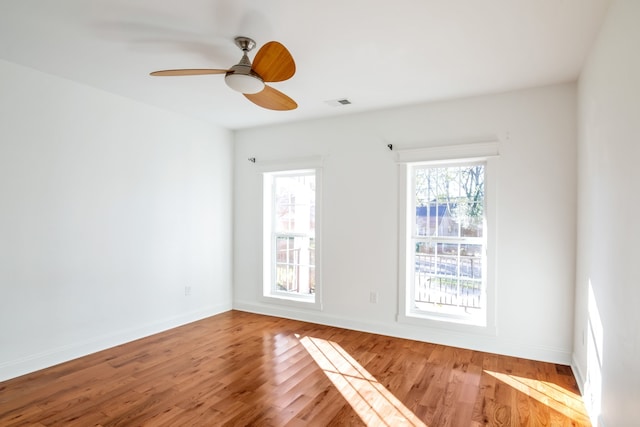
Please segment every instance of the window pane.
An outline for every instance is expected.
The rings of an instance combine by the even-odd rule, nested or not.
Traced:
[[[480,279],[482,278],[482,245],[461,245],[460,258],[460,276],[465,278]]]
[[[415,221],[415,236],[483,237],[484,201],[484,165],[480,165],[448,167],[426,167],[416,168],[414,177],[416,214]]]
[[[286,175],[282,176],[275,176],[274,181],[275,205],[275,232],[284,232],[313,233],[315,228],[315,175]]]
[[[315,247],[308,237],[301,237],[278,236],[275,240],[275,291],[291,292],[308,294],[315,292],[315,266],[314,262],[315,254]]]

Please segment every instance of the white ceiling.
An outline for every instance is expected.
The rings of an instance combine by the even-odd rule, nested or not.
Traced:
[[[400,105],[497,92],[575,80],[599,28],[610,0],[333,0],[318,1],[279,0],[0,0],[0,58],[140,101],[202,119],[232,129],[363,111]],[[299,109],[287,112],[273,112],[258,107],[224,85],[224,76],[150,77],[149,71],[177,68],[228,68],[238,62],[242,54],[232,41],[237,34],[254,38],[258,46],[275,39],[287,46],[296,61],[297,73],[291,80],[272,85],[298,101]],[[325,102],[347,97],[353,105],[335,107]]]

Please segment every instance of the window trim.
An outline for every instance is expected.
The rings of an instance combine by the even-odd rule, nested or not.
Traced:
[[[260,214],[260,228],[261,244],[260,259],[261,271],[258,289],[258,299],[264,303],[283,305],[296,308],[322,310],[322,205],[322,163],[321,158],[306,158],[280,161],[276,162],[264,162],[258,169],[260,180],[262,199]],[[272,287],[272,265],[273,260],[272,245],[272,209],[271,202],[272,198],[271,189],[267,190],[266,175],[293,173],[312,170],[315,174],[316,193],[315,216],[315,291],[313,297],[305,295],[296,295],[273,292]]]
[[[465,332],[493,335],[497,335],[496,309],[497,305],[496,258],[496,184],[495,173],[497,168],[498,142],[484,142],[482,143],[436,147],[408,150],[401,150],[395,155],[399,168],[399,203],[398,294],[398,307],[397,322],[406,324],[444,329],[452,331]],[[486,242],[486,303],[484,323],[471,322],[472,319],[434,313],[418,312],[414,310],[408,280],[412,272],[410,264],[411,256],[413,214],[409,208],[409,202],[412,198],[412,177],[409,172],[411,166],[416,165],[439,166],[454,166],[458,164],[481,162],[485,163],[485,208],[486,228],[484,237]]]

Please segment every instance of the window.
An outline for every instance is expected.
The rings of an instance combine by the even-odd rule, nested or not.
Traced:
[[[497,142],[446,147],[438,147],[401,152],[398,155],[402,180],[406,184],[401,201],[401,212],[400,291],[400,321],[422,325],[437,322],[432,325],[461,330],[495,333],[495,293],[493,286],[492,262],[495,258],[493,246],[493,207],[490,202],[494,191],[490,171],[494,156],[497,156]]]
[[[484,197],[484,163],[448,166],[411,165],[411,209],[412,216],[411,237],[411,264],[414,270],[409,276],[413,312],[468,318],[477,318],[481,316],[485,305],[485,278]]]
[[[317,211],[318,189],[318,170],[314,169],[268,172],[263,175],[264,186],[263,239],[263,297],[302,303],[318,303],[317,295],[319,288],[317,269],[318,265],[318,240],[316,234],[318,223]]]

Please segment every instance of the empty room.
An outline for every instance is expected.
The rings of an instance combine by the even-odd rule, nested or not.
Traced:
[[[640,157],[640,11],[638,0],[416,0],[312,3],[283,0],[91,1],[0,0],[0,426],[364,425],[369,426],[637,426],[640,395],[640,275],[637,250],[640,169],[630,163]]]

